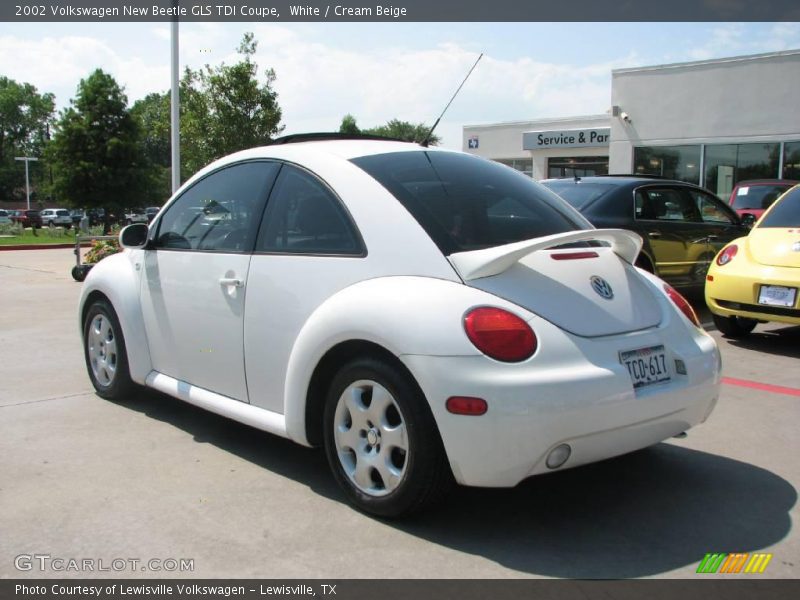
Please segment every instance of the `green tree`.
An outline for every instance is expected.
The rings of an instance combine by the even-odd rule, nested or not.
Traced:
[[[352,115],[348,114],[342,120],[339,130],[340,133],[345,133],[356,134],[360,133],[392,138],[412,142],[421,143],[426,137],[431,127],[423,123],[414,124],[407,121],[403,121],[396,119],[392,119],[385,124],[367,129],[360,129],[357,125],[356,120]],[[441,138],[432,133],[428,140],[428,145],[437,145],[441,142]]]
[[[207,66],[196,71],[186,68],[181,83],[181,153],[182,175],[190,175],[215,159],[236,151],[265,144],[284,129],[280,122],[282,115],[273,86],[276,78],[274,70],[268,68],[265,72],[265,82],[261,85],[258,80],[258,65],[252,60],[258,46],[252,33],[245,33],[237,51],[242,57],[238,63],[231,65]]]
[[[23,164],[15,160],[16,156],[40,157],[46,144],[54,112],[54,95],[49,93],[40,94],[32,84],[20,83],[0,75],[0,199],[10,200],[24,197],[25,176]],[[41,163],[30,163],[32,181],[35,183],[41,173],[45,171]]]
[[[152,93],[134,103],[131,109],[131,114],[138,125],[139,137],[139,143],[150,181],[144,205],[161,205],[171,194],[171,158],[170,135],[170,96],[168,92],[163,93]]]
[[[54,170],[54,189],[60,199],[74,206],[90,207],[103,207],[106,211],[118,214],[125,207],[140,206],[149,180],[146,165],[139,142],[139,133],[136,122],[127,107],[127,97],[112,76],[97,68],[89,77],[80,81],[75,99],[71,100],[71,106],[62,111],[47,153]]]

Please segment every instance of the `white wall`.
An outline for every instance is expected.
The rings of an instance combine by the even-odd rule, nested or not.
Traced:
[[[671,145],[705,143],[732,143],[792,140],[800,139],[800,49],[784,52],[726,59],[612,71],[612,103],[630,116],[631,122],[627,123],[618,118],[611,118],[610,173],[631,173],[633,145]]]

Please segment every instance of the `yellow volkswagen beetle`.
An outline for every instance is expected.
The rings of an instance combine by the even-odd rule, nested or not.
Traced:
[[[743,337],[750,333],[758,322],[770,321],[800,325],[800,204],[800,184],[785,192],[763,215],[748,236],[737,239],[724,247],[716,257],[708,272],[705,287],[705,299],[718,329],[727,337]]]

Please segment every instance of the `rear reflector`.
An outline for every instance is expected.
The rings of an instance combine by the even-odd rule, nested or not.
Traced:
[[[488,411],[488,406],[486,401],[480,398],[470,397],[457,397],[449,397],[446,402],[446,407],[449,412],[460,415],[479,416],[484,414]]]
[[[555,260],[571,260],[582,259],[595,258],[599,256],[596,252],[590,251],[583,252],[576,252],[556,254],[551,254],[551,258]]]

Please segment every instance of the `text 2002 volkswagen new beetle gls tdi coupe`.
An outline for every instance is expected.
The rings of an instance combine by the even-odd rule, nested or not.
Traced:
[[[97,263],[84,283],[79,309],[88,373],[100,397],[122,398],[138,383],[304,445],[323,445],[335,478],[353,505],[374,515],[399,517],[439,500],[452,482],[470,486],[510,487],[531,476],[600,460],[655,444],[705,420],[716,404],[721,362],[715,341],[703,331],[687,301],[659,279],[632,266],[642,245],[637,234],[620,230],[598,230],[552,192],[507,167],[458,152],[374,139],[305,140],[300,138],[237,153],[209,165],[183,185],[150,225],[133,224],[120,234],[125,251]]]

